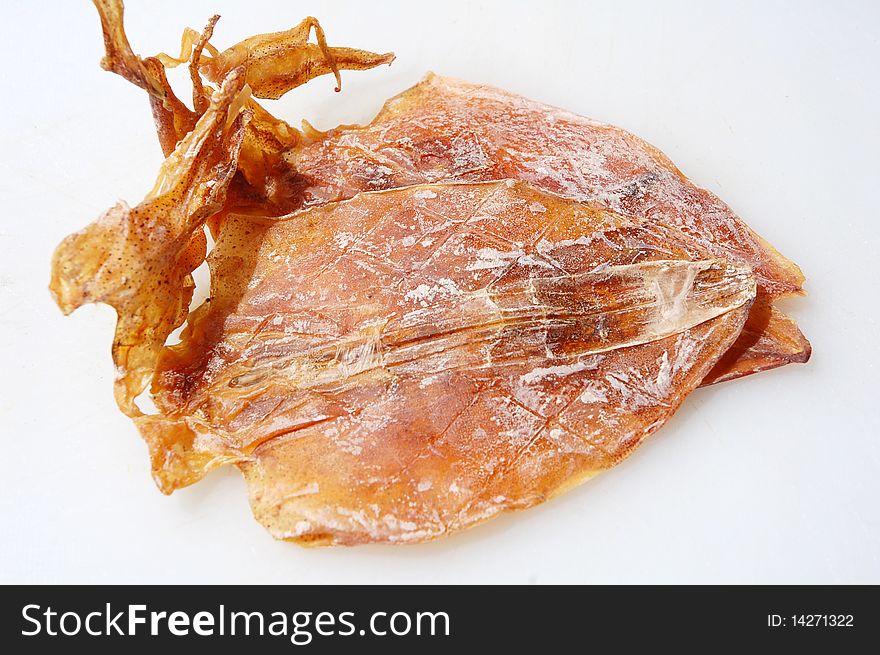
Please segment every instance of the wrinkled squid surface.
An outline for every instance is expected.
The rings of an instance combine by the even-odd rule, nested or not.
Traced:
[[[303,207],[348,198],[360,191],[385,189],[426,182],[522,179],[552,193],[600,204],[614,211],[674,225],[716,255],[752,266],[757,276],[759,301],[745,331],[717,367],[707,375],[704,385],[810,359],[811,346],[793,320],[773,305],[779,297],[802,294],[804,277],[799,268],[753,231],[720,198],[693,183],[658,149],[624,130],[494,88],[429,74],[420,84],[390,100],[373,122],[366,126],[341,126],[324,134],[304,125],[305,133],[272,116],[254,101],[248,103],[255,115],[247,131],[239,163],[242,175],[227,204],[252,213],[281,215]],[[310,17],[290,31],[254,36],[206,61],[193,55],[190,66],[214,79],[233,65],[243,65],[257,97],[274,98],[322,73],[335,72],[339,89],[339,68],[362,70],[393,61],[393,55],[327,47],[318,23]],[[188,111],[161,81],[166,105],[178,107],[156,119],[160,138],[169,131],[168,123],[186,123]],[[111,56],[112,69],[137,82],[128,59]],[[121,9],[105,30],[124,43]],[[319,45],[302,49],[311,28],[317,26]],[[199,39],[190,29],[179,62]],[[202,39],[209,37],[214,24],[210,22]]]
[[[310,545],[422,542],[472,526],[505,511],[531,507],[615,465],[664,424],[695,387],[808,359],[811,345],[774,301],[802,291],[803,274],[712,194],[690,182],[660,151],[625,131],[495,89],[432,75],[388,103],[372,123],[319,132],[304,122],[301,131],[273,116],[256,100],[276,98],[321,75],[333,75],[340,90],[342,70],[366,70],[392,62],[394,55],[329,45],[321,24],[310,16],[288,31],[257,35],[221,51],[211,43],[218,15],[201,30],[184,30],[179,54],[139,57],[126,39],[121,0],[95,0],[104,34],[104,67],[146,90],[165,161],[152,190],[133,208],[121,202],[60,244],[53,259],[50,289],[65,314],[90,301],[110,304],[119,315],[112,350],[117,405],[133,419],[149,448],[153,478],[164,493],[195,483],[215,467],[235,464],[246,478],[254,515],[275,537]],[[165,69],[186,64],[193,87],[191,108],[174,94]],[[208,258],[210,298],[192,311],[193,271]],[[168,345],[171,333],[183,325],[179,344]],[[155,409],[138,401],[147,392]]]
[[[255,514],[276,537],[318,543],[406,542],[429,539],[477,523],[501,511],[530,506],[620,461],[670,416],[739,334],[756,291],[751,268],[681,248],[669,229],[540,192],[523,182],[506,182],[428,185],[369,193],[274,220],[227,216],[209,260],[212,272],[211,302],[194,314],[180,344],[165,351],[152,391],[161,414],[137,419],[151,449],[155,478],[165,490],[195,481],[213,466],[236,461],[247,478]]]
[[[345,198],[358,192],[442,180],[477,181],[509,178],[525,180],[537,187],[566,197],[598,203],[616,212],[673,225],[716,256],[752,266],[757,276],[763,311],[755,312],[748,329],[719,368],[710,373],[707,382],[720,381],[810,358],[810,345],[790,318],[771,306],[775,298],[802,293],[803,273],[747,226],[721,199],[686,178],[663,153],[641,139],[620,129],[484,85],[476,85],[431,74],[416,86],[390,101],[370,125],[337,127],[310,143],[301,142],[284,156],[297,175],[303,203],[314,204]]]

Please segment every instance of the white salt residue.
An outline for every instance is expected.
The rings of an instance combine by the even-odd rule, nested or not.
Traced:
[[[572,364],[544,367],[538,367],[527,373],[520,376],[519,381],[524,384],[531,384],[539,380],[549,376],[563,377],[575,373],[595,368],[597,364],[601,361],[601,357],[584,358]]]
[[[548,434],[550,438],[554,440],[558,440],[564,435],[564,431],[559,427],[555,427],[550,430]]]
[[[646,391],[658,398],[662,398],[667,395],[671,387],[673,374],[673,370],[669,360],[668,354],[665,350],[661,357],[659,366],[656,378],[652,381],[647,381],[642,385]]]
[[[621,399],[621,409],[630,410],[649,405],[654,404],[657,400],[648,397],[637,390],[636,388],[642,380],[638,378],[634,381],[625,373],[607,374],[605,379],[614,389],[620,393]]]
[[[577,161],[580,165],[580,173],[587,175],[592,175],[602,177],[608,177],[608,173],[606,169],[606,158],[604,154],[596,150],[590,149],[579,149],[571,161]]]
[[[529,210],[534,213],[544,213],[547,211],[544,205],[537,201],[533,201],[529,206]]]
[[[426,234],[439,233],[447,231],[450,228],[455,225],[455,221],[447,219],[442,222],[427,223],[426,225],[423,225],[423,229],[427,228]]]
[[[300,520],[295,523],[291,531],[278,532],[278,536],[283,539],[286,539],[299,537],[309,532],[312,526],[310,521],[306,520]]]
[[[598,381],[589,381],[584,388],[579,396],[580,402],[587,404],[603,402],[608,401],[603,386]]]
[[[657,375],[652,379],[644,373],[633,369],[630,376],[620,373],[606,375],[606,379],[621,395],[622,409],[634,409],[645,406],[656,405],[667,405],[667,398],[672,388],[673,376],[673,368],[669,361],[668,353],[664,351],[658,362],[659,366]]]
[[[450,493],[460,494],[462,492],[455,481],[453,481],[450,485],[448,489]]]
[[[664,351],[659,361],[659,365],[656,377],[652,380],[643,380],[640,375],[640,385],[646,393],[660,401],[667,397],[671,391],[675,375],[682,371],[687,370],[693,363],[697,355],[698,342],[682,333],[677,338],[673,351],[675,357],[671,362],[668,351]],[[716,328],[712,327],[704,338],[708,341],[711,333]]]
[[[486,520],[502,511],[505,507],[495,504],[488,504],[484,502],[475,503],[467,507],[465,511],[467,513],[462,515],[467,517],[467,522],[472,524],[478,522]]]
[[[439,376],[437,375],[430,375],[421,379],[419,383],[419,388],[423,389],[433,384],[438,380]]]
[[[465,134],[454,138],[451,142],[449,148],[450,162],[453,175],[461,175],[466,173],[483,169],[491,166],[491,160],[477,138],[472,134]]]
[[[543,238],[539,241],[536,247],[537,252],[543,255],[559,248],[572,246],[575,245],[590,245],[591,241],[587,236],[581,236],[576,239],[566,239],[553,242]]]
[[[453,280],[446,278],[439,278],[436,284],[429,286],[424,283],[409,291],[404,295],[407,300],[418,302],[423,307],[427,307],[429,302],[433,302],[436,297],[450,295],[460,295],[461,291]]]
[[[432,529],[425,529],[409,531],[399,535],[389,535],[389,540],[393,542],[414,542],[428,539],[432,537],[438,536],[444,533],[443,525],[438,522],[436,528]]]
[[[249,299],[250,304],[257,305],[268,303],[275,301],[289,301],[291,298],[291,293],[288,291],[266,291],[255,295]]]
[[[431,293],[431,287],[425,284],[420,284],[419,286],[405,294],[405,298],[408,300],[414,300],[419,302],[422,307],[427,307],[428,303],[427,300]]]
[[[339,232],[334,236],[333,241],[334,245],[341,249],[345,248],[352,243],[357,240],[356,235],[348,232]]]
[[[540,414],[545,405],[547,401],[548,395],[539,389],[519,382],[514,388],[514,396],[516,400],[528,408]]]
[[[311,334],[318,331],[313,326],[313,322],[309,319],[306,318],[302,319],[298,319],[291,321],[289,331],[305,334]]]
[[[336,424],[328,424],[324,434],[329,439],[333,446],[351,455],[357,456],[362,453],[364,439],[362,435],[352,434],[349,430],[352,425],[350,421],[342,419]]]
[[[380,178],[386,177],[392,174],[394,171],[393,169],[387,166],[383,165],[378,165],[374,167],[367,167],[367,172],[370,177],[375,179]]]
[[[682,332],[677,339],[674,350],[678,355],[672,363],[672,370],[673,374],[677,373],[690,367],[696,358],[699,343]],[[705,342],[709,342],[712,335],[717,327],[713,325],[702,338]]]
[[[554,269],[554,267],[549,263],[543,260],[536,258],[531,255],[524,255],[517,260],[518,263],[525,265],[529,265],[536,266],[549,269]]]
[[[415,523],[409,521],[401,520],[392,514],[386,514],[382,519],[383,523],[391,530],[399,530],[407,532],[415,530],[417,527]]]
[[[436,193],[428,189],[422,189],[417,191],[413,194],[415,198],[422,199],[432,199],[437,197]]]
[[[362,510],[353,510],[340,506],[335,509],[339,514],[346,517],[362,527],[371,534],[376,534],[375,522],[367,516],[367,514]]]
[[[337,513],[348,521],[338,521],[327,515],[322,516],[322,523],[326,526],[339,530],[351,530],[351,522],[361,528],[372,537],[376,538],[380,536],[391,541],[417,541],[443,533],[442,524],[435,527],[420,529],[416,523],[399,519],[393,514],[387,514],[381,517],[379,515],[381,508],[375,504],[368,507],[374,515],[375,519],[363,510],[355,510],[340,506],[335,507]]]
[[[418,492],[424,492],[432,488],[432,482],[429,480],[423,480],[418,483],[417,488]]]
[[[405,247],[410,247],[416,243],[416,238],[412,236],[405,236],[401,241],[402,245]]]
[[[319,493],[319,485],[317,482],[313,482],[306,485],[300,489],[284,496],[284,500],[294,498],[310,495],[313,495]]]
[[[519,444],[525,445],[534,434],[535,422],[537,418],[506,398],[503,398],[501,403],[495,405],[493,414],[489,421],[498,426],[497,435],[503,438],[505,442],[512,445]],[[485,439],[489,436],[482,428],[477,428],[474,432],[475,441]]]
[[[426,300],[431,295],[431,287],[424,283],[417,286],[416,288],[409,291],[405,294],[405,299],[420,301]]]
[[[477,260],[468,264],[465,269],[468,271],[473,271],[498,268],[507,266],[513,261],[521,257],[525,254],[522,250],[516,250],[507,252],[503,252],[493,248],[487,247],[479,249],[476,253]]]

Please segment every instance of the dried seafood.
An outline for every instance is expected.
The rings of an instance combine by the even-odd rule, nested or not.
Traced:
[[[441,180],[474,181],[510,178],[528,181],[538,188],[570,198],[597,203],[616,212],[675,226],[714,255],[751,266],[757,276],[763,311],[750,318],[749,328],[728,357],[708,378],[711,383],[810,358],[810,346],[793,321],[771,305],[780,296],[802,293],[803,275],[799,269],[754,232],[719,198],[692,183],[659,150],[626,131],[490,87],[475,85],[431,74],[416,86],[390,101],[370,125],[339,127],[308,143],[302,142],[285,154],[290,168],[311,184],[302,189],[303,204],[317,204],[349,197],[359,192]]]
[[[597,203],[616,212],[675,225],[715,255],[752,266],[758,279],[760,303],[744,334],[704,383],[713,383],[809,359],[812,348],[793,320],[772,305],[780,297],[803,294],[801,270],[746,225],[722,200],[687,179],[661,151],[626,131],[493,88],[429,74],[421,83],[389,101],[373,122],[366,126],[342,126],[323,134],[305,125],[305,134],[274,117],[252,100],[249,106],[256,116],[247,134],[239,166],[249,190],[233,194],[229,206],[265,215],[281,215],[308,206],[349,198],[360,191],[380,190],[427,182],[521,179],[552,193]],[[253,37],[205,61],[197,45],[206,43],[213,28],[213,19],[201,36],[188,29],[179,58],[159,57],[173,66],[189,58],[194,81],[202,69],[212,79],[233,64],[244,65],[258,97],[275,98],[319,74],[339,71],[330,62],[334,52],[341,67],[361,70],[392,61],[394,56],[327,47],[316,20],[310,17],[291,31]],[[108,46],[107,67],[138,83],[134,55],[118,56],[125,48]],[[104,22],[105,42],[125,42],[121,9]],[[156,117],[161,141],[165,142],[168,122],[187,124],[185,107],[172,110],[173,119]],[[323,47],[313,45],[306,55],[297,53],[313,26]],[[156,85],[169,97],[163,73]]]
[[[140,205],[132,209],[120,202],[85,229],[66,238],[54,252],[50,288],[60,308],[67,314],[85,303],[103,302],[116,308],[118,318],[112,353],[117,369],[116,398],[120,408],[132,417],[140,413],[133,401],[147,387],[155,371],[157,358],[171,332],[186,319],[194,287],[191,272],[204,260],[206,252],[205,220],[223,208],[226,192],[235,171],[241,141],[251,113],[240,111],[229,125],[229,110],[242,91],[244,81],[243,68],[231,71],[205,113],[164,162],[154,188]]]
[[[690,182],[656,149],[624,131],[494,89],[433,76],[389,102],[372,124],[318,132],[305,123],[301,132],[268,113],[254,98],[275,98],[319,75],[333,74],[340,89],[340,70],[363,70],[391,62],[393,55],[329,46],[319,23],[310,17],[291,30],[252,37],[222,52],[210,44],[217,16],[200,32],[185,30],[179,56],[137,57],[126,39],[120,0],[96,0],[107,50],[102,65],[147,91],[165,160],[153,191],[134,209],[120,204],[58,246],[50,289],[65,313],[87,302],[108,302],[119,314],[113,349],[117,402],[134,420],[149,446],[154,478],[164,493],[194,483],[215,467],[232,462],[244,471],[255,515],[277,537],[310,544],[422,541],[473,525],[505,510],[532,506],[617,463],[662,425],[696,386],[808,358],[810,346],[793,322],[772,305],[778,297],[801,292],[802,274],[713,195]],[[206,224],[217,240],[209,258],[211,298],[190,314],[194,270],[207,256]],[[174,95],[164,70],[187,63],[194,88],[192,110]],[[143,414],[135,400],[150,385],[156,413]],[[166,345],[169,333],[186,322],[179,345]]]
[[[155,479],[165,491],[194,482],[216,465],[236,461],[248,480],[255,515],[278,537],[312,543],[415,542],[467,527],[506,509],[527,507],[618,462],[663,424],[739,334],[756,290],[751,268],[684,250],[677,232],[538,191],[525,183],[506,182],[412,186],[385,192],[371,192],[274,220],[227,215],[209,260],[212,272],[211,301],[192,316],[180,344],[165,351],[152,391],[159,414],[137,419],[151,450]]]

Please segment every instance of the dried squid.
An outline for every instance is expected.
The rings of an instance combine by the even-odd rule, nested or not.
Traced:
[[[235,461],[246,476],[255,515],[276,537],[310,543],[418,542],[470,526],[504,510],[531,506],[620,461],[664,423],[740,333],[756,290],[752,269],[692,249],[677,231],[541,192],[524,182],[423,185],[370,193],[274,219],[227,215],[209,259],[212,272],[211,301],[192,315],[180,344],[164,350],[152,389],[158,414],[136,419],[151,451],[155,479],[166,492],[195,481],[216,465]]]
[[[790,363],[807,361],[812,349],[793,321],[772,305],[778,297],[802,294],[804,277],[799,268],[748,227],[722,200],[687,179],[662,152],[637,137],[617,128],[484,85],[476,85],[430,74],[420,83],[389,102],[369,126],[342,126],[291,149],[285,156],[290,168],[309,183],[301,192],[305,205],[346,198],[358,192],[440,180],[477,181],[510,178],[528,181],[538,188],[570,198],[597,203],[616,212],[673,225],[716,256],[752,266],[758,280],[759,298],[747,329],[718,367],[709,374],[706,382],[717,382]]]
[[[713,195],[690,182],[660,151],[624,131],[504,92],[433,75],[388,103],[371,125],[297,130],[268,112],[254,98],[276,98],[319,75],[333,74],[340,89],[340,70],[364,70],[393,61],[393,55],[329,46],[319,22],[309,17],[289,31],[254,36],[221,52],[210,43],[217,16],[200,32],[185,30],[179,54],[140,58],[127,43],[120,0],[95,0],[105,35],[104,66],[147,91],[165,160],[153,191],[134,209],[120,203],[56,250],[50,288],[65,313],[87,302],[110,303],[119,315],[113,350],[117,403],[135,422],[149,447],[154,480],[164,493],[196,482],[215,467],[234,463],[246,477],[254,515],[276,537],[306,544],[405,543],[423,541],[469,527],[504,511],[533,506],[618,463],[667,420],[695,387],[808,358],[810,346],[793,321],[773,306],[778,297],[802,292],[803,274]],[[210,298],[191,313],[192,271],[207,258],[211,273]],[[193,84],[192,109],[175,96],[165,68],[187,64]],[[143,413],[136,400],[149,387],[156,412]],[[179,344],[167,345],[168,335],[185,322]],[[217,242],[207,254],[206,225]]]
[[[811,346],[794,321],[773,305],[780,297],[802,294],[804,277],[799,268],[753,231],[721,199],[690,181],[661,151],[626,131],[497,89],[429,74],[422,82],[390,101],[368,126],[341,126],[323,134],[307,125],[303,133],[272,116],[255,101],[248,103],[256,118],[251,121],[239,164],[248,192],[231,194],[230,205],[258,205],[258,213],[280,215],[303,207],[348,198],[361,191],[386,189],[426,182],[522,179],[552,193],[597,203],[616,212],[673,224],[716,255],[753,266],[758,280],[759,296],[745,333],[704,382],[715,382],[810,359]],[[291,31],[252,37],[206,61],[190,45],[199,38],[190,30],[178,63],[193,49],[190,66],[214,79],[233,64],[244,65],[257,96],[274,98],[317,75],[345,67],[360,70],[392,61],[393,56],[339,48],[336,67],[324,63],[321,47],[313,46],[305,56],[297,51],[314,20],[309,18]],[[162,72],[156,71],[166,104],[174,109],[156,120],[166,154],[173,143],[167,143],[168,124],[187,124],[189,110],[173,97]],[[109,45],[105,66],[131,79],[134,54],[117,55],[126,49]],[[121,9],[103,22],[107,44],[125,41]],[[210,23],[201,40],[207,41],[214,23]]]

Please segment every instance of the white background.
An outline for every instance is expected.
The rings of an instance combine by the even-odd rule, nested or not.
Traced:
[[[662,148],[691,178],[715,192],[807,273],[810,297],[786,303],[815,347],[813,361],[695,392],[665,429],[620,467],[548,504],[428,545],[310,550],[272,540],[251,517],[241,476],[231,467],[167,498],[158,492],[149,478],[146,450],[133,426],[114,406],[109,351],[114,319],[111,308],[91,305],[64,319],[47,293],[51,252],[62,237],[88,223],[120,197],[135,205],[151,187],[161,158],[144,93],[98,67],[102,45],[96,13],[87,2],[3,2],[0,46],[3,101],[0,107],[0,345],[1,582],[457,582],[880,583],[880,401],[877,381],[880,232],[878,228],[880,7],[876,2],[698,3],[543,2],[537,3],[206,1],[130,1],[126,17],[132,44],[139,53],[176,52],[182,26],[202,27],[211,12],[223,14],[212,42],[223,48],[250,34],[287,28],[311,12],[321,18],[331,43],[398,53],[393,67],[344,75],[344,93],[334,95],[332,78],[320,78],[270,107],[294,124],[305,117],[321,128],[370,120],[384,99],[416,83],[427,70],[490,84],[622,126]]]

